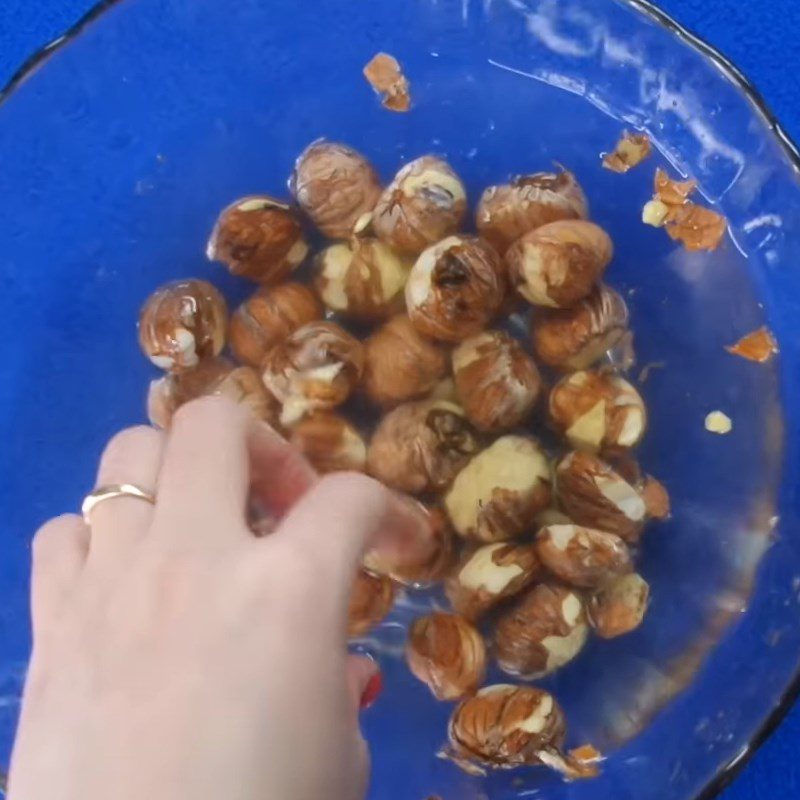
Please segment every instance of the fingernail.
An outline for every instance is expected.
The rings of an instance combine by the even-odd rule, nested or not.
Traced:
[[[376,701],[380,695],[383,689],[383,681],[381,672],[376,672],[369,680],[362,694],[360,702],[360,709],[364,710],[372,706]]]

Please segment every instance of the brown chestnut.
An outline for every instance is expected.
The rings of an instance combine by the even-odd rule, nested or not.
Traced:
[[[348,239],[355,229],[357,223],[363,215],[372,211],[381,193],[381,185],[377,174],[365,157],[351,148],[341,144],[323,141],[318,141],[311,144],[298,158],[290,183],[291,191],[300,206],[324,235],[334,239]]]
[[[235,201],[222,212],[211,235],[207,248],[208,260],[223,262],[232,274],[244,277],[266,285],[272,285],[286,279],[305,259],[309,251],[299,219],[289,206],[269,196],[250,196]]]
[[[290,443],[299,449],[317,471],[322,474],[338,471],[364,471],[366,463],[366,443],[356,428],[341,416],[330,412],[317,412],[305,417],[292,427],[289,437]]]
[[[164,285],[151,294],[141,310],[139,321],[139,341],[142,349],[152,363],[165,370],[175,372],[195,367],[203,359],[219,355],[225,344],[227,325],[227,308],[224,298],[216,288],[205,280],[190,280],[174,281]]]

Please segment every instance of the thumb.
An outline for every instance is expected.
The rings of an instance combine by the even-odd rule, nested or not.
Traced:
[[[382,676],[378,664],[372,659],[366,656],[350,654],[347,659],[346,672],[348,690],[356,718],[360,711],[370,707],[376,701],[382,690],[383,686]]]

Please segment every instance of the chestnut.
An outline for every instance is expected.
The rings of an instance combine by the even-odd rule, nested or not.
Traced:
[[[203,396],[224,396],[247,407],[256,418],[275,426],[278,419],[278,405],[265,388],[257,371],[248,366],[236,367],[224,358],[219,357],[203,361],[194,369],[167,375],[151,382],[147,400],[148,419],[156,427],[167,429],[176,410],[185,403]]]
[[[585,194],[572,173],[566,170],[559,173],[539,173],[517,177],[508,184],[490,186],[484,192],[479,202],[476,213],[476,224],[480,235],[488,241],[502,254],[520,237],[548,223],[561,220],[584,219],[588,218],[588,204]]]
[[[443,347],[418,333],[406,315],[399,315],[387,322],[365,341],[365,357],[364,390],[371,401],[382,408],[392,408],[403,402],[423,397],[433,391],[447,371],[447,357]]]
[[[413,675],[427,685],[437,699],[445,701],[457,700],[476,691],[484,680],[486,671],[486,651],[483,638],[478,630],[464,618],[457,615],[438,612],[416,619],[410,628],[406,650],[406,660]]]
[[[467,771],[474,774],[485,774],[486,769],[502,769],[543,764],[542,755],[560,751],[566,736],[566,720],[562,710],[552,695],[533,686],[517,686],[506,684],[485,686],[473,696],[461,702],[454,711],[449,724],[449,737],[450,751],[443,754]]]
[[[406,286],[406,305],[410,319],[418,332],[436,339],[451,342],[458,342],[483,330],[497,313],[504,301],[506,289],[505,269],[499,256],[487,242],[475,237],[451,236],[425,250],[419,257],[413,267]]]
[[[556,490],[558,498],[567,515],[577,524],[615,534],[629,543],[637,543],[647,519],[647,508],[639,490],[616,469],[604,461],[589,453],[574,450],[565,456],[556,466]]]
[[[369,474],[391,487],[414,494],[441,490],[448,486],[458,472],[480,448],[479,437],[458,406],[444,401],[420,401],[401,405],[383,418],[376,430],[368,448],[367,466]]]
[[[455,611],[470,620],[477,619],[497,604],[523,590],[541,575],[541,564],[534,545],[530,543],[498,543],[481,546],[468,552],[444,584],[447,597]]]
[[[602,638],[607,639],[615,638],[631,632],[639,627],[642,623],[648,607],[650,591],[649,586],[642,576],[636,573],[630,573],[616,578],[605,584],[594,594],[589,599],[587,607],[589,620],[596,633]]]
[[[563,433],[571,447],[595,452],[607,448],[625,449],[634,447],[642,440],[647,424],[647,415],[644,401],[638,392],[627,380],[613,373],[594,371],[579,371],[563,377],[551,391],[549,402],[549,414],[557,430]]]
[[[466,211],[466,189],[448,162],[434,156],[427,155],[410,162],[402,168],[380,197],[374,209],[372,224],[376,235],[397,252],[413,256],[419,255],[424,249],[457,232],[461,227]]]
[[[201,359],[218,356],[225,345],[227,326],[227,308],[224,298],[214,286],[203,280],[190,279],[171,282],[162,286],[149,296],[140,312],[139,325],[139,340],[142,350],[152,363],[167,371],[176,372],[197,366]]]
[[[538,533],[536,539],[536,551],[543,565],[558,579],[569,585],[584,588],[595,588],[618,576],[632,571],[632,559],[630,551],[624,540],[614,534],[573,524],[557,524],[544,527]]]
[[[348,613],[348,628],[347,632],[349,638],[358,638],[363,636],[382,621],[390,612],[394,603],[396,591],[395,585],[389,578],[371,574],[363,570],[358,570],[351,592]]]
[[[229,343],[234,356],[240,361],[255,367],[259,367],[268,351],[294,331],[306,324],[322,317],[323,310],[315,295],[306,287],[297,283],[286,283],[270,288],[261,288],[237,308],[230,319]]]
[[[207,246],[208,260],[224,262],[231,273],[267,285],[272,285],[286,279],[305,259],[309,251],[299,219],[289,206],[269,196],[249,196],[236,201],[223,211],[217,221]]]
[[[315,469],[322,474],[338,471],[364,471],[366,464],[366,443],[356,428],[341,416],[330,412],[317,412],[305,417],[292,427],[289,436],[290,443],[299,449]]]
[[[372,211],[381,193],[381,185],[377,174],[365,157],[353,149],[342,144],[323,141],[312,143],[298,158],[290,182],[290,188],[297,202],[317,227],[325,236],[335,239],[349,239],[362,215]]]
[[[549,505],[551,497],[551,479],[549,462],[536,441],[529,437],[510,435],[501,438],[477,455],[458,473],[444,499],[445,507],[456,531],[465,538],[483,542],[505,541],[521,535],[533,522],[537,514]]]
[[[330,310],[356,320],[371,322],[384,319],[404,309],[405,303],[404,291],[410,270],[410,263],[397,255],[387,246],[374,237],[359,236],[352,238],[349,244],[337,243],[323,250],[315,259],[315,287],[325,306]]]
[[[454,350],[452,356],[453,373],[459,400],[468,418],[480,431],[497,432],[510,430],[520,424],[532,411],[536,403],[542,384],[539,372],[532,358],[527,355],[519,343],[506,333],[498,331],[488,331],[469,338]]]
[[[555,308],[569,308],[587,296],[604,273],[613,256],[613,243],[605,231],[593,223],[582,220],[569,220],[550,223],[526,234],[509,247],[505,256],[511,284],[523,298],[534,305]]]
[[[531,322],[531,338],[533,351],[539,360],[548,366],[563,370],[582,370],[592,365],[619,342],[627,331],[628,321],[628,309],[622,297],[606,285],[598,285],[590,295],[570,309],[537,309]]]
[[[281,424],[288,427],[297,422],[310,412],[333,409],[346,401],[359,381],[363,372],[364,355],[362,344],[336,324],[324,321],[308,323],[295,331],[268,352],[262,365],[262,378],[266,387],[282,405]]]
[[[514,606],[500,616],[495,631],[495,649],[498,666],[506,673],[528,680],[541,678],[558,670],[577,656],[584,646],[588,636],[588,625],[583,602],[578,592],[556,584],[541,583],[530,590],[517,601]]]

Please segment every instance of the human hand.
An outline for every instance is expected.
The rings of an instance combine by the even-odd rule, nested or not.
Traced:
[[[220,800],[316,800],[321,797],[354,800],[365,794],[368,754],[358,726],[359,702],[376,669],[369,660],[347,655],[345,639],[349,591],[364,548],[375,545],[395,558],[414,560],[429,546],[421,513],[368,477],[341,473],[321,479],[279,436],[226,400],[207,398],[181,408],[168,434],[136,427],[113,438],[102,459],[97,484],[132,483],[156,492],[156,506],[128,497],[102,502],[91,513],[91,531],[79,516],[62,516],[43,526],[33,545],[32,603],[34,644],[10,779],[9,800]],[[245,510],[250,493],[281,521],[273,534],[257,540],[246,526]]]

